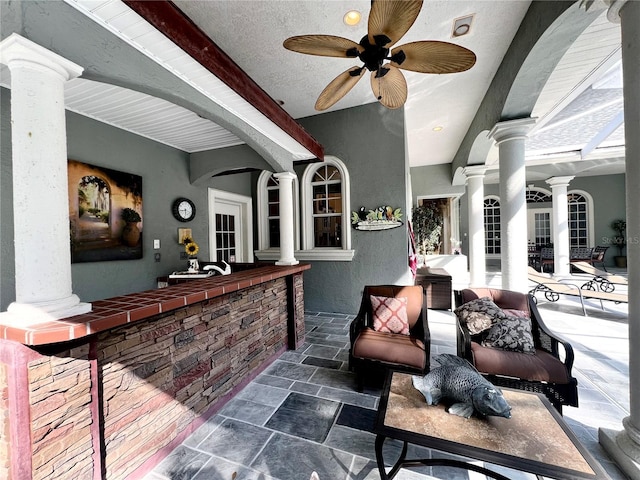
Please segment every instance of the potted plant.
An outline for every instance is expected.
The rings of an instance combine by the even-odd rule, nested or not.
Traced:
[[[138,228],[137,223],[141,221],[141,217],[138,212],[131,208],[124,208],[121,213],[121,218],[125,223],[122,233],[123,242],[130,247],[135,247],[139,242],[141,235],[140,229]]]
[[[625,268],[627,267],[627,258],[624,254],[624,250],[626,242],[625,231],[626,233],[626,221],[622,219],[617,219],[612,222],[611,227],[617,234],[613,237],[613,244],[617,246],[619,251],[619,255],[614,257],[614,260],[616,267]]]
[[[428,201],[420,206],[414,207],[412,214],[412,220],[419,254],[426,255],[439,253],[442,229],[444,222],[439,204],[435,201]]]

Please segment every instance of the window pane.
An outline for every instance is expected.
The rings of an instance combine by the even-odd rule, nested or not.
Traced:
[[[341,178],[339,170],[336,167],[332,166],[327,166],[326,169],[326,180],[340,180]]]
[[[332,217],[318,217],[314,219],[314,247],[335,247],[340,246],[340,230],[341,216],[334,216]]]
[[[340,195],[341,191],[341,184],[339,183],[335,183],[333,184],[329,184],[328,187],[329,196],[337,196],[334,194],[336,194]]]
[[[280,247],[280,238],[279,223],[279,219],[270,219],[268,223],[269,223],[269,247],[274,248]]]

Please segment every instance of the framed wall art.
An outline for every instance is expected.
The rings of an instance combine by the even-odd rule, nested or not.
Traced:
[[[143,226],[142,209],[142,176],[91,165],[73,160],[68,160],[69,222],[72,263],[137,259],[142,258],[142,230]]]

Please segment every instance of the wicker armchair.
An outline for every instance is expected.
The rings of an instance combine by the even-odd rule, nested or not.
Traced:
[[[578,398],[577,381],[571,374],[574,358],[573,348],[569,343],[550,332],[543,322],[532,296],[512,291],[484,288],[475,288],[455,292],[457,306],[478,298],[489,297],[499,308],[529,312],[532,325],[532,331],[536,352],[531,354],[502,350],[481,346],[481,334],[471,335],[465,324],[457,320],[457,355],[465,358],[475,365],[479,372],[495,385],[540,393],[544,394],[561,414],[563,405],[578,407]],[[564,350],[564,361],[559,353]]]
[[[378,380],[383,380],[387,369],[419,374],[426,374],[430,368],[430,335],[427,319],[427,304],[425,292],[422,286],[408,286],[381,285],[377,286],[365,286],[359,311],[350,326],[350,336],[349,369],[355,371],[358,383],[358,390],[363,391],[365,374],[377,374]],[[373,330],[374,322],[370,295],[385,297],[406,297],[408,302],[406,310],[409,327],[409,335],[394,333],[385,333]]]

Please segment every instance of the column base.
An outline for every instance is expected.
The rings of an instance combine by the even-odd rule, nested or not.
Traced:
[[[633,480],[640,480],[640,447],[631,440],[625,430],[617,431],[601,428],[599,430],[599,443],[608,454],[623,473]]]
[[[275,265],[283,266],[298,265],[299,263],[298,259],[293,258],[291,259],[281,259],[275,262]]]
[[[8,306],[7,311],[15,315],[19,315],[37,321],[42,320],[61,319],[90,312],[92,308],[91,303],[82,303],[77,295],[73,294],[71,296],[54,301],[26,303],[13,302]]]

